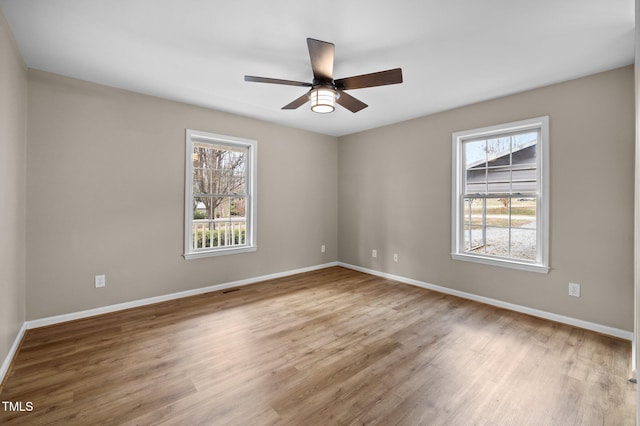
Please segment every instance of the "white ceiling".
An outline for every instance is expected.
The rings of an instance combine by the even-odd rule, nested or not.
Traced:
[[[0,5],[10,25],[27,65],[33,68],[326,134],[339,136],[630,64],[634,58],[634,0],[326,0],[322,1],[260,0],[0,0]],[[244,82],[244,74],[310,82],[312,78],[306,42],[307,36],[336,44],[334,79],[399,67],[403,68],[404,84],[354,90],[348,92],[370,106],[355,114],[339,106],[333,114],[314,114],[307,104],[294,111],[280,108],[304,93],[307,88]]]

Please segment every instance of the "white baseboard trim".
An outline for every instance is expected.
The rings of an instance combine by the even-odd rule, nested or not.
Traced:
[[[26,330],[26,322],[23,324],[10,348],[8,353],[0,367],[0,384],[2,384],[6,375],[19,347]]]
[[[286,271],[230,282],[184,291],[148,298],[131,301],[82,311],[32,320],[26,322],[26,329],[32,329],[89,317],[123,310],[147,305],[201,294],[221,290],[228,288],[242,286],[268,280],[326,268],[339,265],[337,262],[323,264]]]
[[[339,266],[377,276],[408,284],[451,295],[495,306],[549,320],[570,325],[626,340],[632,341],[633,337],[633,332],[577,319],[515,304],[498,300],[428,283],[409,278],[386,273],[341,262],[337,262]]]

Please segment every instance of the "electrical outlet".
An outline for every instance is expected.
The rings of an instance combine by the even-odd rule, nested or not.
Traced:
[[[377,251],[378,250],[374,249],[372,251],[372,256],[373,258],[377,258]]]
[[[399,257],[397,253],[395,253],[394,252],[393,257],[394,262],[398,262]]]
[[[568,295],[571,296],[576,297],[580,297],[581,287],[579,283],[574,283],[570,282],[568,286]]]
[[[94,284],[95,282],[95,288],[101,288],[106,286],[106,276],[104,275],[97,275],[96,274]]]
[[[321,245],[321,253],[325,253],[326,249],[325,245]]]

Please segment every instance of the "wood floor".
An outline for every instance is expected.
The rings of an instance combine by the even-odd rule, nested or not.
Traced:
[[[20,412],[0,410],[0,424],[64,424],[291,425],[369,424],[392,425],[634,425],[635,416],[635,385],[628,382],[631,345],[625,341],[341,268],[336,267],[247,286],[231,292],[222,291],[28,331],[0,394],[0,401],[31,402],[34,410]]]

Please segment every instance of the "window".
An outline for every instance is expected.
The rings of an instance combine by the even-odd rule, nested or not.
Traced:
[[[184,257],[188,259],[256,250],[255,235],[257,141],[249,140],[201,132],[187,129],[186,136],[185,236]]]
[[[457,259],[546,273],[549,269],[548,264],[548,125],[548,116],[483,128],[453,133],[452,256]]]

